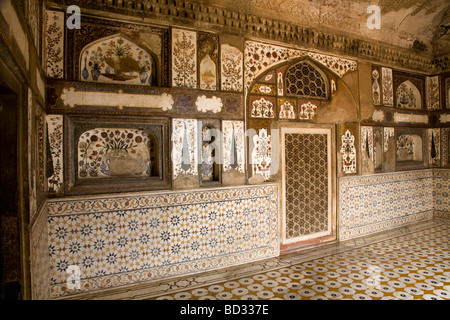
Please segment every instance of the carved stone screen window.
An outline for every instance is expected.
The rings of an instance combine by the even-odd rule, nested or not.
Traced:
[[[286,78],[286,89],[288,95],[295,95],[308,98],[321,99],[326,100],[328,96],[328,82],[323,72],[308,61],[302,61],[292,66],[287,70],[285,78]]]

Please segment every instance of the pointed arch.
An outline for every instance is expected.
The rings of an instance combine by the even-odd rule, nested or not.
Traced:
[[[297,96],[304,98],[310,98],[324,100],[328,100],[329,96],[330,96],[329,81],[326,75],[312,60],[305,58],[287,67],[285,74],[285,85],[286,95]]]

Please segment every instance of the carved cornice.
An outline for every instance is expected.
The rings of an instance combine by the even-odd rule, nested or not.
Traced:
[[[251,39],[269,40],[301,47],[307,49],[315,49],[369,60],[391,66],[430,73],[438,73],[449,68],[448,57],[435,59],[428,54],[416,52],[411,49],[396,47],[377,41],[360,40],[352,36],[335,34],[335,30],[330,32],[306,27],[275,19],[267,18],[223,8],[213,5],[182,0],[90,0],[63,0],[61,1],[47,1],[47,6],[65,8],[71,4],[79,5],[86,14],[101,16],[108,12],[108,18],[118,18],[132,22],[182,26],[213,30],[218,32],[237,35]]]

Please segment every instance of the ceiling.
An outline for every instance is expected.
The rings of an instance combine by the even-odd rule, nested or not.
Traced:
[[[238,10],[246,13],[293,23],[302,26],[311,27],[355,36],[361,39],[368,39],[378,41],[405,48],[411,48],[438,56],[450,53],[450,0],[444,0],[319,0],[198,0],[198,2],[212,4],[224,8]],[[373,12],[367,13],[367,8],[371,5],[378,5],[381,11],[381,29],[371,29],[367,28],[367,21]]]

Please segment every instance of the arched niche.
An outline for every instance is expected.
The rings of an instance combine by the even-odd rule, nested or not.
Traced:
[[[133,85],[157,86],[158,69],[156,56],[152,51],[137,44],[125,36],[120,34],[114,35],[99,39],[85,46],[81,52],[79,59],[80,70],[79,71],[79,79],[83,81],[107,83],[119,83]]]
[[[353,85],[354,81],[343,80],[337,73],[320,62],[315,60],[308,56],[302,56],[273,66],[261,73],[250,85],[246,100],[246,108],[250,121],[263,118],[270,120],[305,121],[335,123],[357,121],[358,117],[358,109],[357,98],[349,85]],[[305,91],[288,90],[288,84],[294,81],[310,84],[311,78],[315,85],[320,84],[321,91],[317,91],[317,87],[312,86],[318,94],[313,94],[309,91]],[[289,75],[293,76],[292,81],[285,80]]]
[[[152,133],[144,130],[125,128],[96,128],[83,132],[80,136],[77,143],[77,160],[78,168],[77,173],[78,179],[109,178],[125,176],[136,177],[160,176],[159,143],[158,138]]]
[[[396,108],[415,109],[422,109],[422,100],[420,92],[416,86],[410,81],[406,80],[397,87],[396,96]]]

